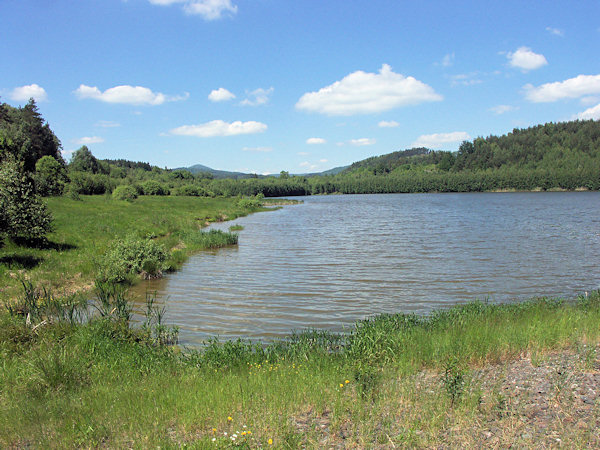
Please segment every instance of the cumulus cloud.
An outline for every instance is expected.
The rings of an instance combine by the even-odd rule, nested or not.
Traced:
[[[103,143],[104,139],[101,137],[95,136],[91,136],[93,137],[83,137],[76,140],[74,140],[74,143],[78,145],[87,145],[99,143]]]
[[[421,135],[412,145],[412,147],[440,148],[446,144],[450,144],[457,143],[470,139],[469,133],[464,132],[460,132],[456,132],[446,133],[438,133],[426,135]]]
[[[149,88],[138,86],[123,85],[110,88],[102,92],[100,89],[82,84],[78,89],[74,91],[79,99],[92,99],[102,101],[108,103],[138,105],[159,105],[167,102],[184,100],[188,98],[190,94],[186,93],[182,96],[168,96],[164,94],[152,92]]]
[[[494,114],[500,115],[517,109],[516,107],[509,105],[497,105],[497,106],[490,108],[490,111],[496,113]]]
[[[326,142],[326,140],[322,138],[314,137],[310,138],[309,138],[306,140],[306,144],[313,145],[321,144],[325,144]]]
[[[507,57],[509,61],[510,66],[526,71],[537,69],[548,64],[546,58],[541,54],[537,54],[527,47],[521,47],[516,51],[507,53]]]
[[[587,120],[591,119],[596,120],[600,120],[600,104],[597,105],[589,108],[577,115],[577,118],[583,120]]]
[[[242,148],[242,151],[251,152],[259,152],[257,153],[266,152],[270,152],[273,150],[272,147],[246,147]]]
[[[232,93],[226,89],[221,87],[221,88],[214,90],[212,90],[208,96],[208,99],[213,102],[218,102],[227,101],[235,98],[236,96]]]
[[[237,13],[237,6],[232,4],[231,0],[148,0],[152,4],[166,6],[176,4],[181,4],[185,13],[191,15],[200,15],[206,20],[217,20],[228,14],[232,15]]]
[[[25,102],[32,98],[39,102],[47,100],[47,94],[44,88],[34,83],[34,84],[18,87],[12,90],[9,95],[10,98],[15,101],[21,101]]]
[[[234,135],[262,133],[267,130],[267,125],[263,123],[254,121],[249,121],[245,122],[237,121],[230,123],[220,120],[214,120],[206,123],[195,125],[186,125],[170,130],[170,134],[179,135],[202,137],[231,136]]]
[[[391,128],[398,127],[400,124],[398,122],[394,121],[380,121],[377,125],[381,128]]]
[[[356,146],[368,146],[373,145],[376,143],[376,139],[370,138],[361,138],[359,139],[353,139],[347,142],[351,145]]]
[[[571,78],[561,82],[547,83],[538,87],[528,84],[524,86],[526,100],[539,103],[544,102],[552,102],[565,99],[584,97],[589,95],[600,94],[600,75],[580,75],[574,78]]]
[[[268,103],[269,100],[275,88],[271,87],[268,89],[259,88],[251,92],[247,93],[247,98],[240,102],[241,105],[250,106],[257,106],[262,105]]]
[[[369,73],[361,71],[354,72],[346,76],[341,80],[323,88],[318,91],[305,93],[296,104],[296,109],[330,115],[347,116],[357,114],[366,114],[387,111],[399,107],[419,104],[425,102],[442,100],[442,96],[438,94],[428,85],[412,77],[406,77],[401,74],[394,73],[389,65],[384,64],[378,73]]]

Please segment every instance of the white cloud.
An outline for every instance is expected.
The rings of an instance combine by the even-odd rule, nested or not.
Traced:
[[[208,99],[213,102],[218,102],[227,101],[235,98],[236,96],[232,93],[226,89],[221,87],[221,88],[214,90],[212,90],[208,96]]]
[[[600,94],[600,75],[580,75],[574,78],[571,78],[561,82],[547,83],[538,87],[528,84],[524,86],[525,96],[529,101],[536,102],[552,102],[564,99],[584,97],[589,95]]]
[[[96,123],[95,126],[99,127],[108,128],[120,127],[121,126],[120,124],[116,122],[110,121],[101,120]]]
[[[378,123],[378,127],[385,128],[391,128],[398,127],[400,124],[398,122],[394,121],[381,121]]]
[[[325,144],[326,142],[326,140],[322,138],[314,137],[310,138],[309,138],[306,140],[306,144],[313,145],[321,144]]]
[[[470,86],[483,83],[483,82],[480,78],[481,73],[477,72],[473,72],[471,73],[454,75],[450,77],[451,85],[454,87],[460,85],[466,86]]]
[[[527,47],[521,47],[516,51],[507,53],[507,57],[509,61],[510,66],[521,69],[524,71],[534,70],[548,64],[546,58],[541,54],[537,54]]]
[[[577,115],[577,118],[583,120],[587,120],[591,119],[596,120],[600,120],[600,104],[597,105],[589,108]]]
[[[329,115],[338,115],[347,116],[355,114],[366,114],[387,111],[399,107],[431,101],[442,101],[442,96],[438,94],[428,85],[412,77],[406,77],[401,74],[394,73],[389,65],[384,64],[378,73],[368,73],[361,71],[354,72],[346,76],[341,80],[323,88],[318,91],[305,93],[296,104],[296,109],[312,112],[316,112]]]
[[[274,149],[271,147],[245,147],[241,149],[243,150],[241,151],[252,152],[270,152]]]
[[[498,105],[489,109],[490,111],[496,113],[494,114],[500,115],[517,109],[516,107],[509,105]]]
[[[275,88],[271,87],[268,89],[259,88],[247,94],[248,98],[239,103],[242,105],[249,106],[255,106],[262,105],[268,103],[270,97]]]
[[[231,0],[148,0],[152,4],[166,6],[174,4],[182,4],[185,13],[191,15],[200,15],[206,20],[216,20],[222,18],[225,14],[229,13],[233,15],[237,13],[237,6],[232,4]]]
[[[329,161],[326,159],[320,159],[319,162],[322,163],[326,163]]]
[[[441,148],[444,144],[449,144],[458,143],[470,139],[469,133],[463,132],[452,132],[450,133],[438,133],[426,135],[421,135],[411,146],[414,147]]]
[[[550,27],[546,27],[546,31],[547,31],[552,34],[557,36],[564,37],[564,32],[561,30],[556,28]]]
[[[95,136],[91,136],[93,137],[83,137],[74,141],[75,144],[80,145],[86,145],[99,143],[103,143],[104,139],[101,137]]]
[[[441,63],[442,66],[447,67],[448,67],[452,66],[454,61],[455,55],[456,54],[452,53],[450,54],[446,54],[442,60]]]
[[[351,145],[356,146],[368,146],[373,145],[376,143],[376,139],[370,138],[361,138],[359,139],[353,139],[347,142]]]
[[[311,170],[314,170],[318,168],[318,165],[314,164],[309,163],[311,162],[305,161],[299,164],[300,167],[307,168]]]
[[[202,137],[228,136],[246,134],[252,134],[261,133],[267,130],[267,125],[263,123],[254,121],[243,122],[239,121],[228,123],[221,120],[214,120],[203,124],[195,125],[186,125],[171,130],[169,134]]]
[[[17,101],[21,101],[25,102],[32,98],[39,102],[47,100],[47,94],[44,88],[34,83],[34,84],[18,87],[12,90],[9,96],[12,100]]]
[[[78,89],[74,91],[78,98],[83,99],[93,99],[109,103],[114,103],[136,105],[159,105],[166,102],[184,100],[188,98],[190,94],[186,93],[182,96],[170,96],[160,93],[154,93],[149,88],[138,86],[123,85],[110,88],[102,92],[97,87],[93,87],[82,84]]]
[[[597,103],[600,102],[600,97],[596,96],[587,96],[580,99],[580,103],[583,105],[592,105]]]

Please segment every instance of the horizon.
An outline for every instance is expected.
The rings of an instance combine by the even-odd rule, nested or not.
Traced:
[[[218,170],[256,174],[318,173],[368,158],[415,147],[455,151],[463,140],[510,133],[513,129],[577,119],[600,119],[600,3],[590,0],[539,5],[510,1],[501,4],[471,0],[457,5],[439,1],[402,5],[395,2],[284,2],[236,0],[106,0],[100,3],[59,1],[43,6],[31,0],[0,3],[0,15],[9,19],[0,32],[0,49],[11,69],[0,72],[0,101],[22,107],[33,96],[41,113],[63,145],[63,156],[68,160],[73,151],[85,144],[98,159],[124,159],[172,169],[200,164]]]

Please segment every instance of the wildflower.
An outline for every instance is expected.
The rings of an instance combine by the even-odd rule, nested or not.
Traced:
[[[270,437],[268,440],[268,445],[272,445],[273,443],[273,441]]]
[[[340,388],[343,388],[344,386],[341,382],[339,385]]]
[[[228,416],[227,420],[230,421],[232,421],[234,419],[230,416]]]
[[[350,381],[346,379],[345,381],[345,385],[346,384],[350,383]]]
[[[215,442],[216,440],[216,438],[212,438],[212,442]]]
[[[212,428],[212,432],[215,433],[216,433],[217,429],[216,428]]]

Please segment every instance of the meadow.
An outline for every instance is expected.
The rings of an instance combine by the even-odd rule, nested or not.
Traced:
[[[45,200],[54,218],[54,231],[47,236],[47,241],[30,245],[20,242],[16,243],[7,239],[0,251],[0,300],[6,301],[21,291],[23,278],[38,286],[44,286],[58,294],[67,295],[91,289],[102,257],[116,239],[130,237],[153,240],[169,251],[167,269],[174,270],[192,253],[201,249],[216,246],[215,237],[197,232],[212,222],[228,220],[264,209],[256,202],[246,199],[242,202],[236,198],[217,198],[142,196],[132,202],[114,200],[111,196],[81,196],[78,201],[65,197],[50,197]]]

